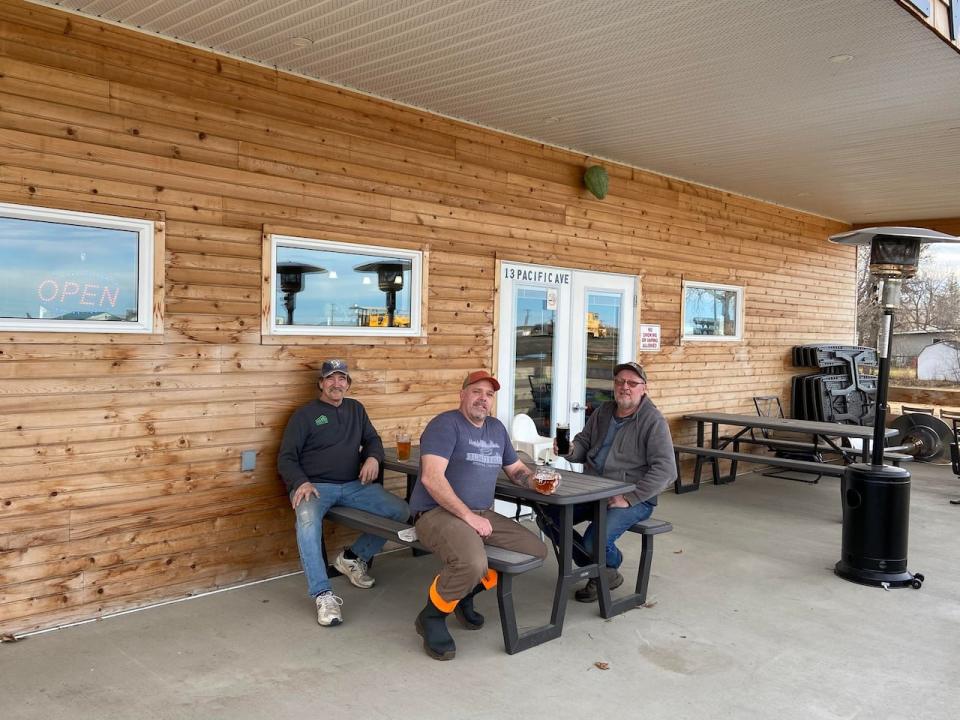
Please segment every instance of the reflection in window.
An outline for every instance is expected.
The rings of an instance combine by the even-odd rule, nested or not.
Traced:
[[[281,236],[273,236],[274,259],[276,274],[273,309],[273,331],[278,333],[317,334],[374,334],[417,335],[420,330],[420,297],[421,253]]]
[[[514,406],[517,413],[526,413],[533,419],[540,435],[551,436],[551,407],[553,368],[554,327],[556,311],[548,307],[548,293],[556,291],[545,288],[522,288],[517,289],[515,310],[516,326],[514,390]]]
[[[152,328],[152,280],[153,222],[82,213],[0,204],[0,327],[20,330],[86,332],[150,332]]]
[[[685,282],[683,288],[683,337],[687,340],[739,340],[742,336],[742,301],[743,291],[741,287],[689,282]]]
[[[613,399],[612,387],[613,369],[616,366],[619,342],[619,328],[621,324],[621,296],[616,294],[598,293],[588,293],[587,298],[586,329],[586,352],[585,413],[588,418],[601,403]]]

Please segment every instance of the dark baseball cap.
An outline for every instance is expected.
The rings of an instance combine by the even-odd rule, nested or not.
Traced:
[[[325,361],[322,365],[320,373],[321,378],[326,378],[335,373],[340,373],[346,376],[348,380],[352,383],[352,379],[350,376],[348,366],[345,361],[337,359],[330,359]]]
[[[477,370],[467,375],[463,382],[462,387],[463,389],[477,382],[483,381],[487,381],[491,383],[495,391],[499,391],[501,386],[495,377],[485,370]]]
[[[644,368],[637,363],[633,361],[619,364],[614,369],[614,377],[622,370],[629,370],[637,374],[646,384],[647,378]]]

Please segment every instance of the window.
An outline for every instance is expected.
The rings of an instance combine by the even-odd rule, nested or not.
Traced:
[[[684,282],[682,316],[683,323],[682,334],[684,340],[702,341],[709,340],[741,340],[743,320],[743,291],[741,287],[692,282]]]
[[[154,225],[152,221],[0,203],[0,329],[49,332],[154,333]]]
[[[272,235],[270,245],[270,287],[266,290],[271,298],[269,326],[264,330],[269,334],[359,336],[420,336],[421,329],[422,252],[308,239],[284,235]]]

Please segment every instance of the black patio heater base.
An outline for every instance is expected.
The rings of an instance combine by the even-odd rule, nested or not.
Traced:
[[[902,468],[882,465],[855,464],[847,467],[841,482],[843,510],[843,531],[841,560],[836,563],[834,571],[836,575],[849,581],[869,586],[889,588],[911,587],[919,590],[924,579],[924,575],[907,571],[907,556],[911,474]]]

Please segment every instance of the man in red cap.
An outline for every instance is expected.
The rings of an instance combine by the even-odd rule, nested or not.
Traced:
[[[525,487],[535,487],[532,474],[518,458],[505,427],[498,419],[490,415],[499,383],[490,373],[480,370],[469,374],[462,384],[459,409],[442,413],[431,420],[420,438],[421,465],[419,477],[409,501],[419,540],[442,560],[443,566],[431,585],[426,605],[416,619],[416,627],[428,655],[437,660],[449,660],[455,656],[455,645],[446,625],[446,618],[452,611],[464,627],[471,630],[479,629],[485,620],[473,607],[473,595],[497,585],[497,573],[487,567],[486,544],[544,558],[547,548],[535,535],[517,523],[492,511],[496,481],[501,467],[512,482]]]

